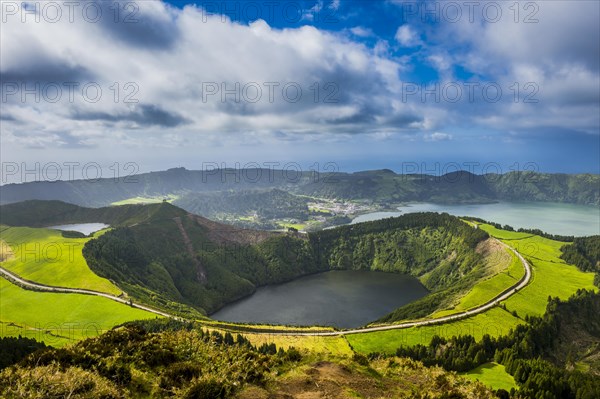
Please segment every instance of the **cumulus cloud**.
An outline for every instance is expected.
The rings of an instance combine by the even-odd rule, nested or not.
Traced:
[[[398,121],[420,119],[409,104],[391,107],[389,99],[397,94],[400,82],[397,62],[378,55],[362,43],[349,40],[344,35],[327,32],[308,26],[292,29],[274,29],[261,19],[246,25],[218,15],[210,15],[200,8],[191,5],[179,10],[159,2],[138,2],[137,22],[128,26],[123,22],[115,23],[109,9],[103,14],[110,20],[91,23],[79,17],[75,22],[37,23],[32,19],[24,23],[16,16],[3,25],[0,71],[3,82],[17,83],[18,91],[6,85],[2,87],[7,112],[23,121],[40,134],[60,126],[67,132],[74,130],[87,132],[93,142],[111,138],[98,133],[108,128],[122,130],[146,128],[149,135],[156,128],[180,129],[185,134],[221,135],[281,131],[297,132],[320,131],[326,126],[326,133],[367,133],[373,129],[404,129],[409,127]],[[28,95],[23,102],[22,89],[40,83],[41,102]],[[45,92],[53,93],[55,83],[63,93],[56,102],[49,102]],[[78,83],[71,93],[66,81]],[[44,116],[30,117],[33,109]],[[318,2],[312,11],[317,12],[323,2]],[[87,96],[80,93],[84,87],[88,87]]]
[[[94,23],[86,19],[79,8],[70,22],[67,9],[58,23],[28,18],[23,24],[20,14],[8,15],[2,25],[0,67],[2,106],[2,144],[9,143],[11,147],[91,147],[119,143],[132,148],[184,145],[190,149],[238,142],[264,144],[334,137],[403,137],[433,141],[450,140],[461,137],[460,127],[527,135],[548,127],[567,133],[598,134],[600,123],[598,112],[600,79],[598,45],[598,2],[579,1],[576,7],[561,1],[539,3],[538,24],[515,23],[508,8],[503,9],[504,18],[496,23],[462,18],[457,24],[442,20],[433,29],[419,20],[403,21],[389,41],[377,37],[369,25],[358,22],[336,32],[308,26],[279,29],[261,19],[250,23],[236,22],[193,5],[179,9],[158,1],[123,2],[117,9],[108,2],[96,0],[104,18]],[[422,96],[423,86],[414,95],[407,95],[407,86],[424,65],[438,74],[427,79],[439,85],[438,94]],[[495,84],[504,90],[498,102],[483,98],[481,86],[475,88],[475,101],[471,101],[466,83]],[[307,21],[324,10],[340,10],[339,1],[318,1],[303,15]],[[456,82],[463,91],[455,101],[443,90]],[[40,99],[24,92],[39,84]],[[63,90],[57,101],[51,101],[56,90],[55,83]],[[124,21],[134,9],[134,21]],[[452,134],[441,132],[452,125]]]
[[[397,30],[395,35],[395,39],[402,45],[408,47],[412,47],[417,46],[422,44],[421,40],[415,30],[409,25],[401,25]]]
[[[369,37],[374,36],[374,34],[372,30],[361,26],[357,26],[350,29],[351,33],[359,37]]]
[[[521,130],[525,134],[533,126],[555,126],[569,132],[576,131],[589,134],[598,134],[600,130],[600,116],[597,111],[600,101],[600,48],[597,41],[600,36],[600,3],[585,1],[563,1],[518,3],[518,12],[512,3],[486,1],[469,5],[454,2],[462,7],[457,20],[448,20],[440,7],[439,22],[433,27],[427,24],[426,5],[418,6],[413,18],[399,27],[396,36],[399,44],[411,46],[418,31],[422,37],[419,58],[439,73],[439,83],[479,84],[475,91],[481,101],[466,101],[467,89],[458,103],[447,103],[445,108],[471,114],[470,121],[498,130]],[[502,92],[498,102],[483,98],[480,88],[491,85],[501,88]],[[405,6],[403,2],[395,2],[399,8]],[[459,70],[463,76],[456,76]]]
[[[312,7],[304,11],[302,16],[302,20],[312,21],[314,20],[316,15],[317,15],[322,11],[324,6],[323,1],[324,0],[318,0]]]

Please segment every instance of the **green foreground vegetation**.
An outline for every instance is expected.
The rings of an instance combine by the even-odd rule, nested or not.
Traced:
[[[511,375],[507,373],[504,366],[494,362],[482,364],[469,372],[462,374],[474,381],[478,381],[486,385],[495,389],[503,389],[509,392],[512,388],[516,389],[517,385]]]
[[[273,342],[255,343],[240,335],[204,330],[199,324],[164,319],[128,323],[97,338],[86,340],[62,349],[43,349],[27,356],[27,351],[11,350],[11,357],[28,356],[0,373],[0,395],[8,398],[69,397],[73,399],[84,398],[174,397],[181,398],[231,398],[246,399],[290,397],[401,397],[422,399],[425,391],[429,398],[502,398],[595,399],[600,392],[600,380],[592,373],[600,373],[599,363],[587,363],[587,372],[573,370],[572,366],[599,354],[599,347],[590,352],[589,342],[600,342],[600,320],[594,319],[600,310],[600,295],[591,291],[578,291],[569,301],[551,300],[544,318],[528,318],[529,323],[502,337],[476,340],[469,335],[447,339],[435,336],[429,344],[398,348],[396,354],[335,354],[298,347],[279,347]],[[461,376],[451,371],[469,370]]]
[[[135,323],[109,332],[97,338],[86,340],[64,349],[49,349],[36,352],[23,360],[19,365],[0,372],[0,396],[6,399],[48,397],[79,399],[115,399],[151,397],[162,398],[210,399],[227,398],[250,399],[273,398],[339,398],[392,397],[421,398],[420,392],[428,392],[428,398],[493,398],[493,393],[482,385],[436,367],[427,368],[417,362],[402,358],[369,359],[362,356],[341,357],[290,348],[284,350],[273,344],[253,345],[240,335],[223,334],[197,329],[191,324],[154,322],[150,323]]]

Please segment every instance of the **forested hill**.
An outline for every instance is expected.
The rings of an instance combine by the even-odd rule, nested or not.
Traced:
[[[59,200],[84,206],[100,207],[119,201],[137,197],[156,197],[177,196],[197,192],[231,191],[235,192],[262,189],[280,189],[291,193],[338,199],[363,199],[383,203],[394,203],[406,201],[425,201],[439,203],[482,203],[496,201],[546,201],[600,205],[600,175],[584,174],[569,175],[528,172],[513,172],[502,174],[475,175],[464,171],[438,176],[422,174],[397,174],[389,170],[382,170],[351,173],[331,173],[299,172],[295,170],[246,169],[229,169],[198,171],[177,168],[167,170],[117,178],[11,184],[0,186],[0,203],[4,204],[34,199],[47,200]]]
[[[563,253],[562,258],[567,262],[578,266],[583,271],[600,271],[600,235],[596,235],[596,236],[582,237],[575,238],[572,244],[567,244],[560,249]]]
[[[80,223],[103,223],[115,226],[128,226],[159,218],[166,218],[185,215],[185,211],[176,207],[161,204],[133,205],[125,205],[116,207],[88,208],[56,200],[50,201],[33,200],[10,204],[0,206],[0,224],[12,226],[45,227],[54,225]]]
[[[574,238],[573,243],[564,245],[561,249],[562,253],[561,258],[565,260],[568,263],[576,265],[581,270],[587,272],[595,272],[594,284],[600,288],[600,235],[595,236],[583,237],[578,237]]]

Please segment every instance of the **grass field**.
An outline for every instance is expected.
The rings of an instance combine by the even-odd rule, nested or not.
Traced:
[[[467,310],[487,302],[513,285],[524,275],[525,271],[518,257],[511,251],[507,249],[501,249],[502,262],[506,265],[498,271],[498,273],[474,286],[466,295],[462,297],[457,305],[452,309],[445,310],[434,313],[431,317],[441,317]],[[492,258],[500,258],[500,256],[496,256]]]
[[[267,330],[283,331],[282,330],[310,332],[312,331],[319,332],[325,330],[333,331],[333,327],[321,327],[317,326],[305,327],[258,324],[252,324],[252,328],[259,328],[267,331],[263,333],[239,333],[248,339],[255,345],[261,345],[264,343],[274,343],[279,347],[287,348],[292,347],[307,349],[312,351],[328,353],[338,355],[352,355],[353,353],[345,337],[331,336],[304,336],[284,335],[277,333],[271,333]],[[218,331],[224,334],[227,330],[223,329],[229,326],[232,328],[239,326],[239,324],[223,322],[218,322],[209,320],[202,323],[207,329]]]
[[[380,352],[391,354],[395,353],[397,348],[401,346],[413,346],[419,344],[428,345],[434,335],[449,337],[461,335],[471,335],[480,340],[483,335],[497,336],[506,334],[517,325],[525,322],[499,308],[493,308],[488,311],[465,320],[436,325],[424,326],[402,329],[348,335],[347,340],[355,351],[365,354]]]
[[[1,263],[2,267],[26,279],[42,284],[72,288],[81,288],[104,292],[119,296],[123,292],[108,280],[98,276],[90,270],[82,254],[83,245],[91,238],[63,238],[60,231],[39,228],[17,227],[2,226],[1,231],[2,240],[8,244],[12,252],[12,257]]]
[[[331,337],[309,336],[289,336],[277,334],[269,334],[267,333],[259,334],[241,333],[254,345],[260,346],[264,343],[274,343],[277,347],[287,349],[290,347],[294,347],[298,349],[306,349],[314,352],[325,353],[336,355],[346,355],[351,356],[353,353],[347,341],[344,337]]]
[[[0,336],[16,336],[21,335],[43,341],[48,345],[59,346],[81,339],[98,335],[102,332],[126,321],[140,319],[148,319],[158,317],[154,314],[130,307],[105,298],[88,295],[36,292],[23,289],[0,277]]]
[[[474,381],[478,381],[494,389],[503,389],[510,392],[511,388],[518,388],[513,377],[507,373],[504,366],[496,363],[486,363],[466,373],[460,374]]]
[[[292,332],[297,331],[307,332],[334,331],[334,327],[312,326],[288,326],[284,325],[262,324],[249,324],[246,326],[263,330],[286,331]],[[245,326],[244,324],[238,323],[219,321],[211,319],[207,319],[202,321],[205,326],[212,328],[219,329],[219,328],[226,329],[230,329],[234,330],[236,327]]]
[[[459,304],[456,308],[461,311],[475,307],[492,299],[499,294],[519,281],[525,273],[524,268],[516,255],[510,251],[510,264],[505,270],[490,278],[478,284],[466,295],[462,298]]]
[[[521,233],[503,231],[488,225],[483,225],[480,227],[490,234],[499,238],[502,237],[502,241],[516,249],[526,258],[533,268],[533,275],[531,283],[523,289],[504,302],[508,310],[517,312],[520,317],[527,315],[541,316],[545,311],[548,298],[550,296],[566,300],[580,288],[598,291],[593,284],[594,274],[581,272],[575,266],[566,264],[560,257],[560,249],[565,243],[552,240],[538,236],[533,236]]]
[[[468,319],[440,325],[351,335],[347,336],[348,341],[356,352],[367,354],[373,352],[394,353],[399,346],[410,346],[418,344],[428,344],[434,335],[449,337],[462,334],[471,334],[478,340],[486,333],[492,336],[503,335],[518,324],[523,323],[525,315],[542,315],[545,311],[549,296],[567,299],[579,289],[598,290],[593,284],[594,274],[581,272],[574,266],[566,264],[560,257],[560,248],[564,243],[529,234],[500,230],[488,225],[480,225],[481,228],[520,252],[532,266],[533,276],[529,285],[504,302],[507,309],[494,308]],[[465,309],[486,297],[481,290],[487,284],[497,290],[505,277],[495,277],[484,282],[461,300],[461,306]],[[517,274],[517,269],[523,270],[521,264],[512,262],[508,270],[512,276]],[[439,316],[455,312],[455,309],[435,314]],[[511,311],[517,311],[517,317],[511,315]]]

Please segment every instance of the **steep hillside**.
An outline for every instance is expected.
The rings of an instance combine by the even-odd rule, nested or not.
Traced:
[[[545,201],[600,205],[600,176],[589,174],[568,175],[527,172],[511,172],[504,174],[477,175],[464,171],[450,173],[440,176],[421,174],[397,174],[389,170],[370,171],[351,173],[329,173],[301,172],[293,170],[247,169],[221,169],[198,171],[176,168],[165,171],[147,173],[115,179],[82,180],[12,184],[0,186],[0,203],[4,204],[34,199],[47,200],[59,200],[84,206],[105,206],[117,201],[138,197],[161,197],[185,195],[189,193],[223,191],[241,192],[251,190],[276,188],[293,193],[329,198],[368,200],[383,203],[396,203],[404,201],[423,201],[439,203],[483,203],[497,201]],[[225,201],[222,208],[218,206],[211,207],[213,212],[224,212],[229,204]]]
[[[83,253],[91,269],[101,276],[111,279],[136,298],[160,307],[177,307],[173,302],[188,304],[205,313],[209,313],[230,302],[253,293],[257,285],[285,281],[300,275],[319,271],[308,259],[303,263],[295,259],[305,257],[298,255],[293,259],[287,259],[290,253],[276,250],[292,239],[294,248],[302,249],[303,240],[262,231],[246,230],[220,224],[186,212],[169,204],[162,204],[163,212],[158,212],[148,221],[126,228],[117,228],[86,244]],[[181,213],[173,217],[175,210]]]
[[[321,231],[310,235],[314,247],[318,249],[320,262],[328,265],[328,269],[353,269],[405,273],[419,278],[431,294],[399,309],[382,319],[387,322],[420,317],[430,314],[451,304],[460,295],[465,293],[490,272],[486,269],[484,256],[476,250],[478,244],[487,239],[488,235],[484,232],[473,228],[454,217],[446,214],[424,213],[415,213],[387,219]]]
[[[600,205],[600,176],[589,174],[568,175],[564,174],[552,174],[529,172],[512,172],[502,175],[490,175],[486,176],[492,190],[498,200],[513,201],[545,201],[596,205]]]
[[[553,330],[554,341],[545,349],[545,356],[558,366],[565,366],[569,369],[575,369],[588,371],[600,378],[600,317],[600,294],[594,294],[586,292],[581,292],[574,296],[568,301],[562,301],[554,300],[549,303],[547,313],[539,324],[546,325]]]

